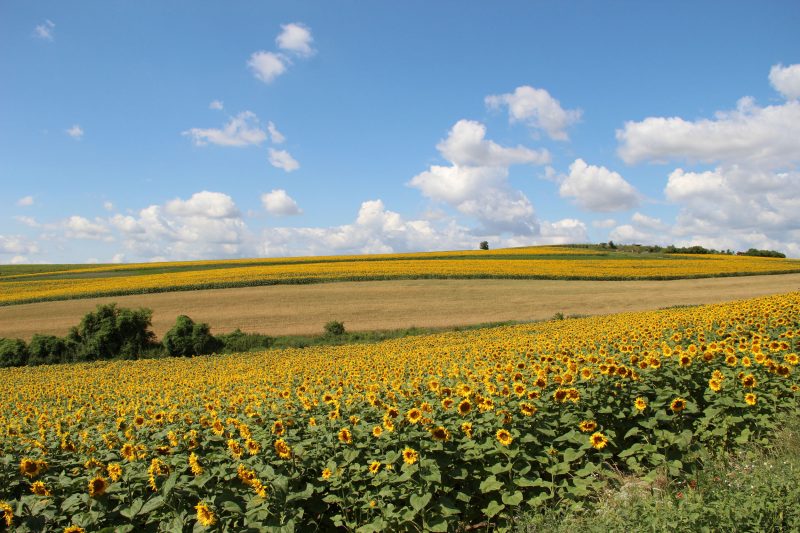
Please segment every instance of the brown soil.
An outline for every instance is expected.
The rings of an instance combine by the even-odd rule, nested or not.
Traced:
[[[683,304],[714,303],[800,290],[800,274],[662,281],[448,280],[417,280],[349,282],[303,285],[284,285],[165,293],[37,303],[0,307],[0,337],[29,339],[35,333],[63,335],[97,304],[114,302],[123,307],[146,307],[153,310],[153,329],[160,338],[173,324],[178,315],[185,314],[200,322],[208,322],[215,334],[237,329],[274,335],[322,333],[322,325],[331,320],[340,320],[351,331],[464,325],[507,320],[525,321],[550,318],[555,314],[597,314],[654,309]]]

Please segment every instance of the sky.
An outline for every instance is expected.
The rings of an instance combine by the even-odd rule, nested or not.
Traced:
[[[766,247],[800,258],[800,6],[799,2],[483,1],[358,2],[354,1],[47,1],[0,0],[0,263],[93,263],[473,249],[484,239],[493,247],[596,242],[691,245],[736,250]]]

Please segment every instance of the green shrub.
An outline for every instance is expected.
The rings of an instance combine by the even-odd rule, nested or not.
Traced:
[[[71,330],[66,340],[76,343],[77,349],[77,360],[88,360],[109,359],[121,356],[125,358],[135,358],[155,344],[155,334],[150,330],[152,314],[152,310],[143,308],[137,309],[117,308],[115,303],[104,305],[98,305],[95,311],[85,315],[78,327]]]
[[[245,352],[258,349],[266,349],[271,347],[274,343],[274,338],[267,335],[251,333],[244,333],[239,328],[232,332],[216,336],[217,340],[221,343],[221,349],[226,352]]]
[[[338,321],[329,321],[324,327],[325,333],[330,336],[340,336],[345,334],[345,328],[343,323]]]
[[[189,317],[185,315],[180,315],[177,319],[175,324],[165,335],[163,339],[163,345],[168,355],[173,356],[186,356],[208,354],[219,350],[224,344],[210,333],[208,324],[204,323],[196,323]]]
[[[32,339],[28,347],[29,355],[28,365],[53,364],[71,361],[72,359],[74,347],[70,345],[66,339],[50,335],[45,335],[35,334]]]
[[[29,355],[26,343],[20,339],[6,339],[0,338],[0,367],[13,367],[26,365],[28,361]]]

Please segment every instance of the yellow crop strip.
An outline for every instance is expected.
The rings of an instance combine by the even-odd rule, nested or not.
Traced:
[[[623,259],[593,258],[591,253],[572,258],[547,258],[562,250],[568,250],[575,256],[574,249],[528,248],[532,258],[518,259],[519,249],[495,251],[496,259],[473,259],[474,252],[449,253],[454,259],[426,258],[399,254],[395,256],[366,256],[330,258],[324,261],[291,262],[285,259],[269,264],[156,273],[102,275],[118,267],[98,267],[69,272],[71,276],[99,272],[98,277],[66,277],[62,279],[38,279],[41,274],[27,278],[16,276],[0,283],[0,305],[35,301],[84,297],[270,284],[422,278],[482,278],[627,280],[644,279],[667,279],[794,272],[800,272],[800,261],[754,257],[702,255],[647,259],[631,258]],[[158,264],[161,269],[170,266],[201,266],[199,262]],[[459,254],[471,254],[459,260]]]
[[[446,530],[486,521],[502,525],[516,514],[516,507],[585,496],[596,483],[595,473],[609,462],[624,470],[663,468],[677,476],[693,451],[703,447],[728,446],[771,433],[780,412],[797,411],[800,292],[727,304],[605,316],[414,337],[374,344],[191,358],[109,362],[0,370],[0,510],[8,509],[8,529],[35,522],[44,531],[61,531],[72,524],[93,531],[107,527],[154,528],[159,524],[218,526],[233,530],[291,525],[297,529]]]

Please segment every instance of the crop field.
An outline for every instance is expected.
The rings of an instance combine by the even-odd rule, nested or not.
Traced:
[[[440,279],[559,279],[590,280],[647,280],[697,278],[800,272],[800,261],[774,258],[718,255],[637,254],[562,247],[530,247],[478,252],[473,251],[351,256],[140,264],[92,266],[54,265],[49,269],[42,266],[11,266],[0,268],[0,305],[103,296],[279,284],[300,284],[339,281],[417,279],[433,278]]]
[[[558,313],[566,315],[591,315],[650,310],[671,306],[716,303],[800,290],[800,274],[771,275],[658,281],[648,280],[612,281],[471,279],[465,280],[391,280],[227,288],[41,302],[0,307],[0,337],[31,339],[35,333],[63,336],[96,306],[114,302],[125,308],[148,308],[154,310],[152,328],[160,339],[174,325],[176,316],[187,314],[197,321],[208,323],[215,334],[232,332],[237,329],[274,335],[314,335],[322,332],[322,325],[333,319],[343,321],[349,331],[393,330],[412,327],[449,327],[493,322],[546,320]]]
[[[662,467],[673,475],[696,468],[695,451],[762,440],[774,433],[777,413],[798,412],[797,342],[800,335],[800,292],[723,304],[613,315],[423,336],[372,344],[181,359],[126,361],[0,370],[0,523],[16,531],[63,531],[71,526],[108,531],[276,530],[445,531],[481,524],[507,527],[520,509],[561,500],[581,501],[599,484],[598,474],[610,465],[638,474]]]

